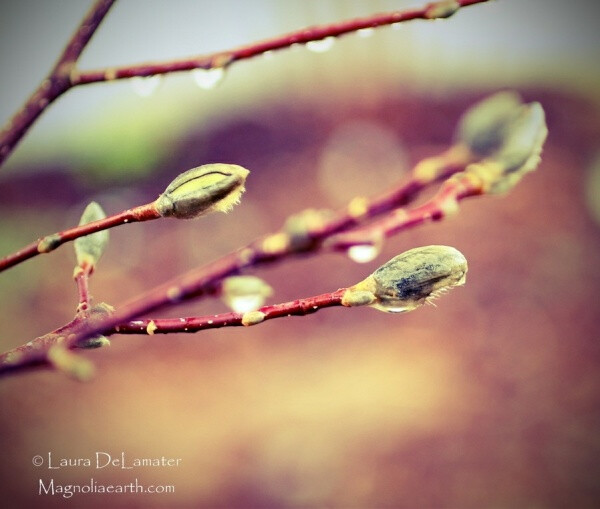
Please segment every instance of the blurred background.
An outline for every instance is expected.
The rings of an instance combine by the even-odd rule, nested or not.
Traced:
[[[394,255],[418,245],[445,244],[460,249],[470,262],[466,286],[408,315],[388,315],[368,309],[328,309],[307,317],[275,320],[252,328],[221,329],[198,334],[143,337],[114,336],[111,347],[85,353],[97,366],[97,377],[82,385],[50,370],[0,379],[0,490],[7,507],[177,507],[496,508],[597,507],[600,502],[600,382],[598,372],[600,357],[600,152],[598,4],[591,1],[505,0],[466,8],[447,20],[409,23],[341,37],[330,44],[296,47],[235,64],[220,79],[196,73],[85,86],[70,91],[47,110],[0,171],[0,255],[6,255],[38,237],[76,224],[85,205],[95,199],[110,214],[154,199],[178,173],[207,162],[233,162],[252,170],[242,203],[227,215],[210,216],[196,222],[166,220],[112,229],[110,245],[90,283],[96,301],[117,305],[153,286],[279,228],[287,216],[308,207],[336,208],[358,195],[379,193],[405,177],[414,163],[447,147],[460,114],[475,101],[498,90],[515,89],[528,101],[542,102],[550,129],[541,166],[507,196],[466,200],[458,216],[390,238],[377,259],[361,266],[342,255],[323,255],[253,271],[275,288],[270,304],[313,295],[356,283]],[[413,6],[419,2],[338,0],[159,1],[118,1],[80,59],[84,69],[175,58],[223,50],[304,27]],[[91,2],[54,0],[0,3],[0,120],[4,123],[42,80]],[[0,274],[0,348],[15,347],[70,320],[77,302],[71,245]],[[180,466],[135,469],[70,467],[56,470],[32,466],[32,457],[94,458],[97,450],[128,458],[182,458]],[[60,484],[111,484],[175,485],[174,494],[38,496],[39,479]],[[201,301],[157,314],[161,316],[190,316],[227,311],[220,301]]]

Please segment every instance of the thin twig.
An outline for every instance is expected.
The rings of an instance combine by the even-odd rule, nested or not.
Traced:
[[[11,118],[0,133],[0,165],[10,154],[24,135],[43,112],[53,101],[72,87],[71,74],[81,54],[113,4],[115,0],[98,0],[83,19],[78,28],[69,41],[49,75],[42,82],[19,111]]]
[[[342,306],[342,298],[347,289],[343,288],[336,291],[306,298],[273,305],[264,306],[255,311],[244,313],[231,312],[198,317],[176,318],[158,318],[133,321],[122,323],[105,332],[106,337],[116,334],[141,334],[145,335],[179,333],[194,333],[202,330],[226,327],[255,325],[272,319],[290,316],[302,316],[314,313],[321,309],[329,307]],[[50,333],[35,339],[28,343],[11,350],[0,355],[0,376],[17,371],[25,371],[34,367],[48,366],[52,364],[46,355],[50,348],[58,343],[67,346],[72,349],[77,347],[76,343],[67,344],[65,340],[80,330],[83,320],[77,318],[62,327]]]
[[[244,326],[255,325],[271,319],[289,316],[302,316],[314,313],[319,310],[324,308],[342,305],[342,298],[347,289],[343,288],[333,292],[273,305],[264,306],[255,311],[245,313],[231,312],[198,317],[176,318],[155,318],[125,322],[116,326],[105,334],[147,334],[194,333],[201,330],[235,326]]]
[[[87,263],[82,266],[75,267],[74,278],[77,286],[79,298],[79,303],[77,309],[77,313],[85,314],[89,309],[90,304],[89,283],[89,278],[93,270],[93,265]]]
[[[431,19],[434,7],[447,2],[434,2],[420,8],[384,13],[380,13],[364,18],[348,20],[328,25],[308,27],[283,35],[230,50],[212,54],[177,60],[109,68],[81,72],[74,74],[73,79],[74,85],[85,84],[137,77],[144,77],[200,69],[223,68],[235,62],[247,59],[269,52],[288,48],[295,44],[303,44],[324,39],[328,37],[335,37],[365,29],[384,26],[416,19]],[[489,0],[461,0],[456,3],[463,7],[484,2]]]
[[[63,244],[96,232],[104,230],[125,224],[150,220],[161,217],[152,204],[147,204],[130,209],[106,218],[75,227],[40,238],[18,251],[0,259],[0,272],[38,255],[51,252]]]
[[[448,216],[458,212],[458,202],[465,198],[482,194],[483,190],[480,182],[467,175],[460,174],[445,181],[438,192],[432,199],[420,206],[410,210],[399,208],[380,219],[373,222],[366,226],[330,238],[325,247],[337,251],[346,251],[352,246],[368,244],[372,238],[387,238],[404,230],[421,224],[429,220],[438,221]]]
[[[287,34],[226,51],[185,59],[84,71],[77,70],[76,63],[81,53],[107,12],[114,0],[99,0],[84,20],[49,76],[32,95],[22,109],[17,112],[0,133],[0,166],[31,126],[52,101],[75,86],[135,77],[141,77],[200,69],[225,68],[234,62],[244,60],[272,51],[288,48],[296,44],[301,44],[355,32],[362,29],[379,27],[416,19],[431,19],[450,16],[459,8],[489,1],[485,0],[446,0],[430,3],[420,8],[376,14],[365,18],[349,20],[328,25],[304,28]]]

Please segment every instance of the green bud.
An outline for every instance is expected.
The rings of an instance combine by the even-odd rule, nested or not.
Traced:
[[[521,179],[523,175],[535,169],[539,163],[541,151],[548,132],[546,124],[544,111],[540,104],[536,102],[524,106],[518,118],[514,121],[503,147],[493,157],[504,169],[504,179],[496,183],[493,192],[500,192],[510,189]]]
[[[456,142],[465,144],[476,156],[485,157],[490,155],[504,144],[507,132],[511,124],[520,115],[522,104],[520,97],[515,92],[499,92],[477,103],[466,111],[461,118],[455,133]]]
[[[244,184],[249,171],[238,165],[216,163],[204,165],[187,171],[175,178],[155,202],[156,209],[161,216],[188,219],[199,217],[208,213],[216,211],[227,212],[238,202],[245,189]]]
[[[425,303],[430,302],[442,293],[454,287],[464,285],[466,278],[467,262],[464,256],[453,247],[435,245],[411,249],[397,256],[379,268],[364,280],[348,289],[342,301],[343,305],[359,305],[363,303],[381,311],[396,313],[410,311]],[[374,298],[368,299],[370,293]]]
[[[86,264],[95,266],[102,255],[109,241],[109,234],[108,230],[103,230],[74,240],[74,248],[77,260],[78,266],[82,266]],[[80,226],[99,220],[104,219],[106,215],[100,205],[95,202],[91,202],[84,211],[79,222]]]

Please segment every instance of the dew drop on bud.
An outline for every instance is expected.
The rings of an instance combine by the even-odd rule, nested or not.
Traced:
[[[161,76],[155,75],[156,76],[144,77],[135,77],[130,80],[132,89],[138,96],[143,97],[150,97],[157,89],[161,82]]]
[[[335,42],[335,37],[332,36],[319,40],[310,41],[306,43],[306,48],[310,51],[317,53],[322,53],[326,52],[332,48]]]
[[[199,87],[207,90],[215,88],[223,79],[225,75],[225,71],[223,67],[214,67],[216,68],[205,69],[199,68],[192,71],[192,75],[196,83]]]
[[[375,259],[379,255],[380,251],[380,247],[376,244],[362,244],[360,245],[353,245],[347,250],[347,254],[349,258],[355,262],[360,263],[367,263]]]

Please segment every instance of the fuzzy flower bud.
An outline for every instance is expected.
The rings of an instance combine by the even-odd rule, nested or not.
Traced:
[[[465,284],[468,261],[459,251],[452,247],[435,245],[411,249],[397,256],[379,268],[364,280],[348,289],[341,303],[348,306],[368,305],[381,311],[396,313],[410,311],[432,300],[449,289]]]
[[[522,103],[521,99],[515,92],[499,92],[477,103],[466,111],[461,118],[455,132],[456,142],[464,144],[476,155],[480,157],[485,157],[489,156],[503,145],[511,124],[520,114]]]
[[[176,177],[155,202],[156,209],[161,216],[172,217],[183,219],[192,219],[215,211],[228,212],[239,200],[245,189],[244,184],[249,171],[238,165],[215,163],[201,166],[187,171]]]
[[[78,266],[81,267],[88,265],[95,266],[102,255],[109,241],[109,234],[108,230],[103,230],[74,240],[74,248]],[[91,202],[86,208],[83,213],[80,220],[79,225],[84,225],[99,220],[103,219],[107,216],[100,205],[95,202]]]

